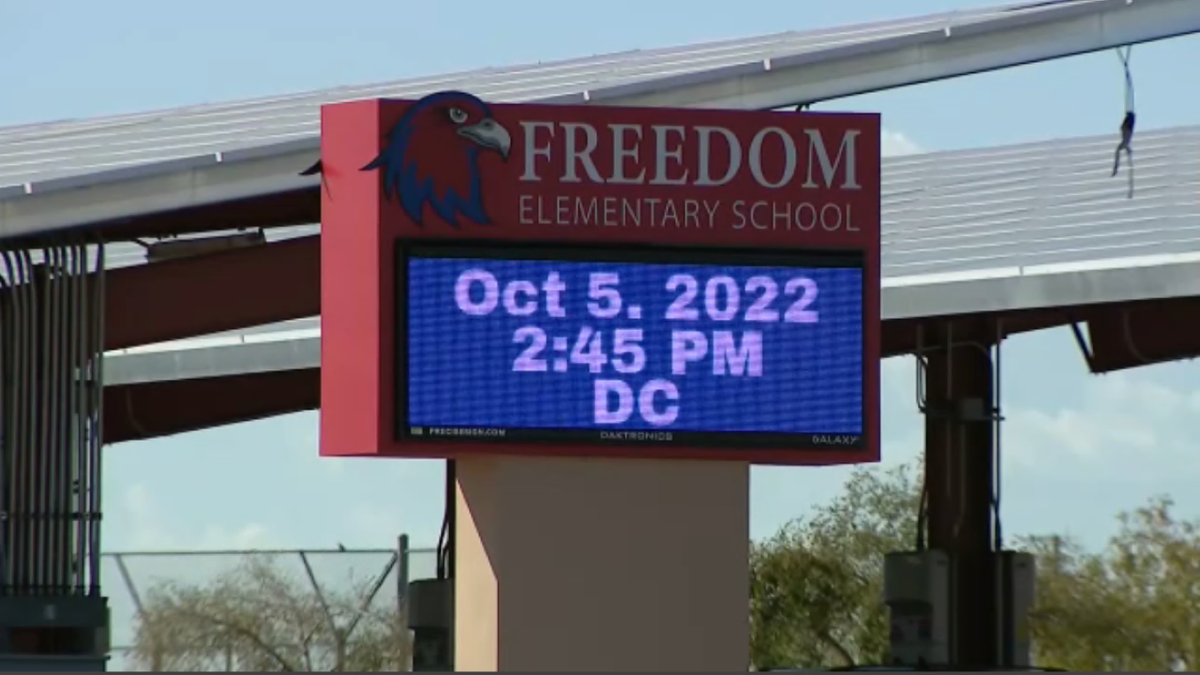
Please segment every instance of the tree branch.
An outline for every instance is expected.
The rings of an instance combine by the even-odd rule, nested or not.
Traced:
[[[211,623],[223,628],[237,633],[250,640],[276,662],[284,672],[297,672],[296,668],[274,648],[267,643],[253,631],[232,621],[225,620],[182,606],[177,606],[178,610],[182,613]]]

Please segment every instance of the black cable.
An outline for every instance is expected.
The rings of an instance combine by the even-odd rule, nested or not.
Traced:
[[[1134,87],[1130,64],[1132,46],[1126,46],[1123,52],[1119,47],[1116,51],[1122,63],[1125,80],[1125,113],[1120,128],[1120,140],[1114,152],[1114,158],[1111,176],[1115,177],[1119,171],[1122,151],[1124,151],[1128,168],[1128,185],[1127,198],[1132,198],[1134,187],[1134,169],[1132,143],[1136,122]]]
[[[925,527],[926,523],[929,493],[927,473],[922,466],[922,482],[918,505],[916,529],[916,551],[921,552],[926,551],[926,536]]]
[[[916,536],[915,551],[922,552],[926,550],[926,527],[928,511],[929,491],[929,480],[927,468],[928,461],[923,457],[921,468],[921,486],[917,508]],[[927,363],[922,355],[915,354],[916,370],[918,407],[925,411],[928,405],[923,399],[924,376]]]
[[[440,581],[451,577],[450,563],[450,558],[452,547],[451,542],[456,491],[456,483],[455,466],[453,460],[447,460],[445,470],[445,497],[443,521],[435,552],[436,560],[436,577]]]
[[[1002,331],[998,329],[996,343],[994,350],[994,399],[992,403],[994,420],[993,457],[993,492],[992,496],[993,516],[993,544],[997,555],[1003,550],[1003,533],[1001,511],[1002,485],[1002,426],[1003,421],[1002,412],[1002,346],[1003,336]]]
[[[444,514],[443,520],[435,552],[436,560],[436,578],[440,580],[446,578],[445,561],[445,548],[449,525],[448,509]]]
[[[454,541],[457,528],[457,465],[455,460],[448,460],[446,468],[446,525],[447,535],[446,540],[444,565],[447,578],[454,579],[456,572],[454,558]]]
[[[298,173],[298,175],[303,176],[319,175],[321,184],[326,193],[330,194],[323,167],[323,161],[319,158],[312,166]]]

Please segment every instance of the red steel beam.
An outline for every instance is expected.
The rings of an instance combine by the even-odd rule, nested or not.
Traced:
[[[1157,363],[1200,357],[1200,332],[1196,328],[1200,314],[1200,298],[1183,298],[1174,300],[1124,305],[1089,319],[1087,326],[1091,353],[1088,365],[1093,373],[1105,373]]]
[[[105,350],[111,350],[181,339],[260,325],[320,315],[320,249],[319,234],[261,245],[184,258],[118,268],[105,273]],[[0,304],[7,302],[7,292],[0,292]]]
[[[285,192],[259,196],[139,217],[127,222],[97,225],[108,239],[165,236],[213,231],[215,223],[222,229],[252,229],[320,223],[320,190],[314,187]]]
[[[106,387],[104,393],[104,443],[147,439],[319,408],[319,369],[302,369],[227,377],[194,379]]]
[[[115,269],[106,274],[106,313],[105,346],[109,350],[180,339],[258,325],[320,315],[320,255],[319,234],[262,245],[194,257]]]
[[[98,235],[109,241],[210,232],[216,229],[255,229],[320,223],[320,190],[313,187],[219,203],[139,216],[134,218],[92,223],[85,231],[85,236]],[[56,231],[38,235],[6,240],[6,244],[28,247],[49,246],[71,241],[80,233],[72,231]]]

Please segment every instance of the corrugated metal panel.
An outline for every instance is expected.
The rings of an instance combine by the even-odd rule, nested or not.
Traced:
[[[885,161],[883,207],[883,269],[885,277],[936,274],[1200,251],[1200,130],[1200,126],[1140,132],[1135,139],[1135,189],[1133,199],[1127,198],[1127,167],[1116,177],[1110,177],[1116,134],[994,148],[895,158]]]
[[[1109,177],[1116,135],[1056,140],[1020,145],[884,158],[883,178],[883,271],[885,277],[937,274],[1084,261],[1143,255],[1200,251],[1200,126],[1141,131],[1135,140],[1135,197],[1128,200],[1125,167],[1117,177]],[[113,267],[144,263],[144,251],[134,243],[109,246],[108,263]],[[272,229],[269,237],[274,240],[318,233],[318,225]]]
[[[416,97],[439,89],[463,88],[495,102],[550,101],[651,81],[667,86],[670,80],[731,67],[821,53],[945,30],[972,28],[983,29],[991,22],[1011,21],[1013,17],[1047,15],[1069,8],[1100,6],[1105,0],[1064,0],[1060,2],[1040,2],[822,30],[795,32],[664,49],[643,50],[558,62],[507,68],[495,68],[367,86],[334,88],[307,93],[104,118],[0,128],[0,188],[101,171],[315,137],[318,131],[318,109],[323,103],[381,97]]]
[[[1128,200],[1125,168],[1117,178],[1109,177],[1115,135],[1058,140],[1010,146],[884,158],[883,198],[883,271],[886,278],[1077,262],[1143,255],[1200,251],[1200,126],[1141,131],[1135,140],[1135,197]],[[144,250],[134,243],[110,244],[106,254],[110,268],[144,263]],[[319,233],[318,225],[270,229],[271,241]]]

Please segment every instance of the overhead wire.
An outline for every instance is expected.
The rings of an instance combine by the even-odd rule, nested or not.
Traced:
[[[1134,169],[1132,141],[1136,123],[1136,113],[1134,85],[1130,63],[1132,46],[1116,49],[1118,57],[1121,61],[1124,74],[1125,98],[1125,113],[1120,126],[1120,140],[1115,150],[1111,176],[1115,177],[1120,169],[1121,155],[1124,151],[1126,159],[1128,184],[1127,198],[1132,198],[1134,190]]]

